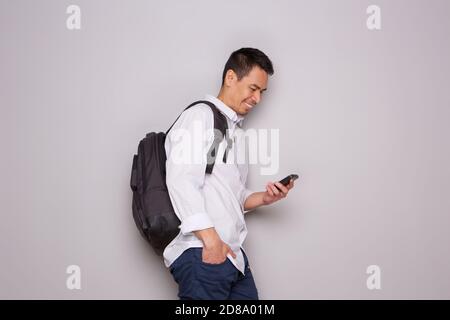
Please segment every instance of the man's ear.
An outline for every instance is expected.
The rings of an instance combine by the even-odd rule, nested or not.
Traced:
[[[230,87],[233,83],[237,81],[237,76],[235,72],[231,69],[228,69],[225,76],[225,85],[228,87]]]

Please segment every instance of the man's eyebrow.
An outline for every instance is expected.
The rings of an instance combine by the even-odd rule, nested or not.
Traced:
[[[259,91],[260,89],[262,93],[263,92],[267,90],[267,88],[261,90],[261,89],[258,85],[254,84],[251,84],[251,86],[255,86]]]

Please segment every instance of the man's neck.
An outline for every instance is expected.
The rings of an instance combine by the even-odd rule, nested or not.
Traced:
[[[223,102],[223,103],[234,111],[236,112],[236,110],[234,110],[234,108],[231,103],[230,99],[227,99],[227,98],[223,91],[221,90],[218,95],[217,98]]]

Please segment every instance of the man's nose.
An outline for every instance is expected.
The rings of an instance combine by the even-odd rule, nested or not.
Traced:
[[[261,99],[261,93],[259,91],[255,91],[255,93],[253,95],[252,99],[255,105],[259,103]]]

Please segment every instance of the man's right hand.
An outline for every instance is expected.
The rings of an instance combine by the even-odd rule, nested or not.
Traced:
[[[222,241],[217,233],[214,228],[207,228],[209,229],[199,230],[194,232],[195,234],[204,244],[202,252],[202,261],[206,263],[215,264],[220,264],[226,261],[228,252],[233,258],[236,258],[236,255],[227,244]]]

